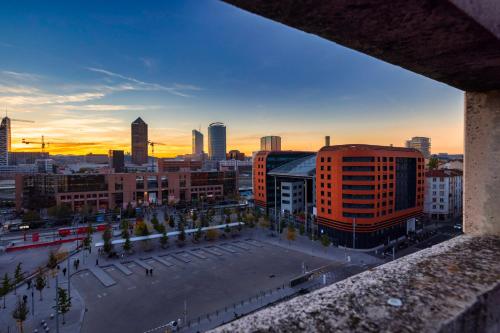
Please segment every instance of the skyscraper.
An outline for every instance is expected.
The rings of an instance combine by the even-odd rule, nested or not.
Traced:
[[[203,135],[200,131],[194,130],[192,130],[192,154],[195,155],[199,155],[203,154],[204,143],[203,142]]]
[[[406,148],[413,148],[418,150],[424,155],[425,159],[429,159],[431,155],[431,145],[430,138],[424,137],[412,137],[411,140],[407,140],[406,143]]]
[[[208,142],[209,158],[216,161],[225,160],[226,158],[226,128],[224,124],[220,122],[214,122],[209,125],[208,130]]]
[[[265,136],[260,139],[261,141],[261,151],[281,151],[281,137],[277,136]]]
[[[11,149],[11,126],[10,124],[11,120],[7,116],[2,119],[0,126],[0,165],[4,166],[5,165],[9,165],[9,153]]]
[[[114,169],[114,172],[119,173],[124,172],[124,151],[122,150],[109,150],[109,155],[108,153],[110,167]]]
[[[131,125],[131,135],[132,157],[132,163],[139,165],[146,164],[148,161],[148,126],[139,116]]]

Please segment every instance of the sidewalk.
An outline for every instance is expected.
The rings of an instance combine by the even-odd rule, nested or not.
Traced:
[[[296,235],[296,240],[292,241],[287,240],[285,231],[281,235],[274,237],[269,236],[268,230],[256,229],[252,237],[260,241],[284,248],[327,259],[334,261],[346,263],[347,261],[347,256],[349,256],[351,261],[349,262],[353,265],[370,266],[382,264],[384,261],[372,255],[363,252],[340,248],[333,246],[325,247],[318,241],[311,241],[308,237],[301,235]]]
[[[42,294],[43,300],[40,302],[40,293],[34,287],[34,281],[32,284],[32,289],[28,291],[26,283],[19,287],[16,296],[13,291],[6,296],[6,309],[3,309],[3,299],[1,302],[2,307],[0,311],[0,326],[3,332],[18,332],[18,325],[12,317],[12,313],[20,296],[21,300],[24,295],[28,296],[28,302],[29,313],[27,319],[24,323],[24,332],[34,332],[35,328],[40,332],[44,331],[41,325],[42,320],[46,321],[51,332],[56,332],[56,320],[55,316],[56,312],[54,308],[55,304],[56,290],[56,281],[55,277],[47,277],[47,286],[43,289]],[[59,316],[59,323],[60,333],[72,333],[79,332],[84,317],[85,309],[83,300],[74,287],[71,287],[71,310],[65,314],[66,324],[62,325],[62,316]],[[64,277],[62,271],[57,274],[59,282],[59,286],[67,290],[67,276]],[[64,261],[60,266],[65,265]]]

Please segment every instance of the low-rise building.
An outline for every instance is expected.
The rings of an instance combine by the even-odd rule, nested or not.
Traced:
[[[461,170],[441,169],[443,170],[431,170],[426,172],[426,185],[424,211],[427,217],[432,220],[439,220],[443,221],[452,220],[461,216],[462,214],[463,179],[463,174]]]
[[[49,174],[16,175],[16,210],[46,208],[58,205],[69,205],[72,210],[76,211],[85,206],[95,209],[112,209],[119,207],[155,204],[164,204],[172,202],[188,202],[202,198],[210,200],[222,200],[227,197],[235,197],[238,193],[236,172],[231,171],[221,172],[196,172],[187,171],[183,172],[129,173],[89,174],[73,174],[69,175]]]

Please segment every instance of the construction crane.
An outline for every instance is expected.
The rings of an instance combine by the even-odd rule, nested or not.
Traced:
[[[151,171],[154,172],[154,147],[157,145],[165,145],[162,143],[155,142],[148,140],[148,143],[151,147],[152,151],[152,155],[153,159],[152,157]]]
[[[27,144],[40,144],[41,146],[42,154],[45,150],[45,146],[47,146],[51,143],[45,141],[43,134],[41,137],[41,141],[35,141],[27,140],[24,138],[22,138],[22,143]]]

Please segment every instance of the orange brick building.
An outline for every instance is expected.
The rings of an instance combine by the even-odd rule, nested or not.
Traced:
[[[320,230],[327,233],[337,244],[352,247],[354,242],[355,248],[372,248],[404,235],[409,231],[414,231],[423,211],[425,183],[424,167],[425,163],[423,155],[417,149],[365,145],[342,145],[323,147],[318,153],[316,163],[316,196],[317,220]]]

